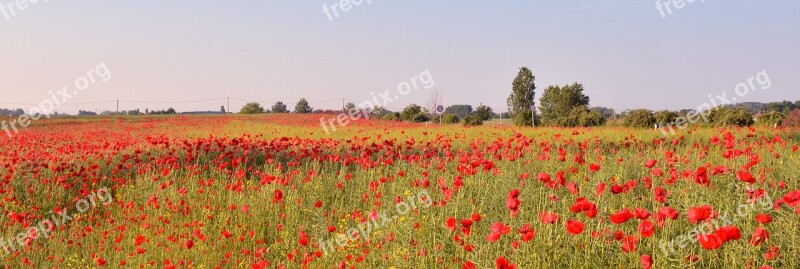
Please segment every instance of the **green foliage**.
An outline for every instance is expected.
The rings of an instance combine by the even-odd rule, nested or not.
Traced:
[[[296,104],[294,109],[294,113],[303,114],[310,113],[314,110],[313,109],[305,98],[301,98]]]
[[[459,118],[463,118],[473,113],[473,109],[471,105],[450,105],[452,106],[449,106],[444,110],[443,114],[453,114],[457,116]]]
[[[709,119],[714,126],[751,126],[754,122],[753,117],[748,110],[743,108],[724,107],[720,107],[712,110],[709,114]]]
[[[652,111],[644,109],[631,110],[625,117],[624,122],[625,126],[629,127],[638,128],[650,128],[654,127],[656,120],[652,112]]]
[[[264,113],[265,111],[263,107],[258,103],[254,102],[250,102],[250,103],[245,104],[241,109],[239,113],[242,114],[255,114]]]
[[[778,126],[782,126],[782,123],[785,117],[784,114],[782,114],[778,112],[773,111],[773,112],[762,113],[758,118],[759,119],[754,119],[756,125],[762,126],[773,127],[777,125]]]
[[[482,106],[477,107],[474,113],[472,114],[476,117],[477,117],[483,121],[489,120],[493,117],[494,113],[491,108],[485,105],[480,105]]]
[[[520,126],[531,126],[533,123],[530,107],[534,104],[535,94],[535,78],[531,70],[526,67],[521,67],[512,84],[512,91],[507,100],[508,106],[513,117],[514,124]]]
[[[611,108],[603,107],[597,106],[599,107],[592,107],[591,106],[590,111],[600,113],[602,117],[606,120],[610,120],[614,118],[616,116],[616,112],[615,110]]]
[[[665,110],[661,110],[663,111],[659,111],[654,114],[655,122],[656,123],[660,125],[658,126],[664,126],[674,122],[679,117],[681,117],[681,114],[677,112]]]
[[[595,111],[587,110],[580,108],[575,109],[579,111],[573,112],[578,114],[578,126],[584,127],[597,126],[604,125],[607,120],[599,111]]]
[[[423,111],[418,113],[412,117],[411,121],[416,122],[426,122],[431,120],[430,116],[425,112]]]
[[[542,95],[540,107],[543,124],[550,126],[558,126],[567,127],[582,126],[580,119],[583,117],[588,119],[590,116],[582,115],[590,113],[588,108],[589,102],[589,97],[582,93],[584,89],[582,84],[576,83],[562,87],[556,86],[550,86],[545,89]],[[587,120],[582,123],[589,123]]]
[[[406,121],[413,121],[416,116],[423,112],[422,107],[416,104],[411,104],[406,107],[405,107],[401,113],[401,118]]]
[[[483,121],[481,118],[474,115],[471,115],[464,118],[464,125],[467,126],[478,126],[483,125]]]
[[[401,121],[400,113],[394,112],[396,113],[388,113],[382,116],[379,117],[384,120],[397,121]]]
[[[460,122],[460,118],[456,115],[454,114],[445,114],[441,117],[443,117],[442,122],[445,124],[455,124]]]
[[[348,102],[344,108],[344,110],[350,112],[348,111],[353,111],[357,110],[357,108],[355,104],[351,102],[349,102],[349,104]]]
[[[289,111],[284,103],[280,101],[278,101],[272,106],[271,111],[273,113],[289,113]]]
[[[373,110],[369,112],[374,116],[372,117],[382,118],[387,115],[391,114],[395,114],[394,113],[383,107],[379,106],[376,106],[371,109]]]

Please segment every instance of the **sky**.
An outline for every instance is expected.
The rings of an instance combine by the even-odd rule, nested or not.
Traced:
[[[693,108],[709,101],[709,97],[728,92],[730,97],[739,83],[745,83],[762,71],[769,75],[770,88],[750,91],[736,101],[760,101],[800,100],[800,14],[800,1],[697,0],[679,7],[661,0],[662,12],[652,0],[587,1],[482,1],[364,0],[344,12],[342,1],[293,1],[285,0],[243,1],[128,1],[40,0],[23,7],[10,0],[0,1],[0,107],[28,109],[35,104],[55,98],[60,101],[55,111],[64,112],[116,110],[116,100],[122,100],[120,110],[174,108],[180,111],[219,110],[231,96],[231,110],[238,111],[247,100],[258,101],[268,108],[277,100],[292,104],[305,97],[315,109],[339,109],[343,99],[357,103],[367,102],[390,88],[392,101],[377,102],[396,111],[411,103],[427,104],[434,90],[441,95],[442,104],[490,105],[496,111],[506,111],[511,84],[519,68],[527,65],[536,76],[537,99],[546,86],[581,82],[593,105],[618,109],[647,108],[651,110]],[[427,72],[431,82],[403,95],[396,93],[398,86],[410,84]],[[66,87],[69,98],[56,94]]]

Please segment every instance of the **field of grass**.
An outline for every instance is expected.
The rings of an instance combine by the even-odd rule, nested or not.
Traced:
[[[380,121],[358,121],[327,135],[319,125],[319,115],[243,115],[51,119],[39,121],[13,138],[0,137],[0,196],[2,200],[0,265],[9,268],[559,268],[787,268],[800,268],[800,202],[798,136],[797,129],[735,128],[694,128],[666,138],[659,131],[618,128],[519,128],[490,121],[480,127],[425,125]]]

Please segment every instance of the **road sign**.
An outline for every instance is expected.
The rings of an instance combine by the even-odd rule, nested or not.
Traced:
[[[444,107],[442,105],[438,105],[440,106],[437,106],[436,110],[438,111],[436,112],[442,113],[444,111]]]

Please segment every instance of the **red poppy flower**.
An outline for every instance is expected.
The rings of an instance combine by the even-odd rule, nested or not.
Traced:
[[[712,208],[711,206],[703,206],[699,207],[690,207],[690,208],[687,213],[687,218],[690,222],[694,224],[707,220],[711,218],[713,213]]]
[[[723,226],[725,227],[721,227],[715,232],[723,241],[723,242],[739,240],[741,238],[741,234],[739,228],[734,226]]]
[[[650,168],[654,167],[657,162],[657,161],[653,159],[648,159],[650,160],[645,161],[644,166],[648,168]]]
[[[596,172],[600,170],[601,168],[601,166],[597,164],[590,164],[589,168],[590,170],[590,172]]]
[[[773,220],[771,216],[767,214],[759,214],[757,215],[756,215],[755,219],[758,223],[765,224],[771,223]]]
[[[473,213],[471,216],[471,220],[473,220],[475,222],[479,222],[481,219],[481,215],[477,213]]]
[[[521,205],[521,201],[517,198],[520,194],[520,190],[514,189],[509,194],[506,201],[506,205],[507,207],[510,211],[511,217],[513,218],[518,214],[519,210],[519,206]]]
[[[518,230],[518,231],[522,236],[522,241],[525,242],[529,241],[530,240],[534,237],[534,231],[531,227],[531,224],[525,224],[523,227]]]
[[[452,231],[455,231],[457,227],[456,226],[456,222],[457,222],[455,218],[451,217],[447,219],[445,223],[445,226]]]
[[[498,257],[496,261],[496,269],[515,269],[517,268],[516,265],[515,265],[511,263],[504,257]]]
[[[736,175],[737,179],[743,182],[749,183],[751,184],[756,182],[756,180],[751,173],[750,173],[746,171],[740,171],[736,173]]]
[[[576,220],[567,220],[565,224],[568,233],[575,235],[582,233],[585,228],[585,224],[580,221]]]
[[[651,269],[653,264],[652,257],[649,255],[641,255],[640,258],[640,262],[643,268],[644,269]]]
[[[759,226],[755,230],[750,240],[750,244],[754,246],[757,246],[764,242],[765,240],[769,238],[769,234],[768,231]]]
[[[622,243],[621,248],[623,252],[628,253],[634,251],[636,251],[637,247],[636,245],[640,239],[636,236],[632,235],[625,237]]]
[[[699,167],[696,172],[695,175],[695,181],[697,184],[704,185],[709,185],[710,183],[707,173],[707,169],[704,167]]]
[[[629,209],[624,209],[612,215],[609,218],[612,223],[617,224],[621,224],[626,222],[635,216],[633,214]]]
[[[641,208],[635,208],[634,211],[634,213],[637,219],[642,220],[648,219],[649,218],[651,214],[648,210]]]
[[[548,212],[543,212],[539,214],[539,218],[542,223],[547,224],[552,224],[558,222],[559,217],[557,214]]]
[[[715,233],[710,234],[698,235],[696,237],[698,241],[704,249],[713,250],[713,249],[717,249],[721,247],[724,241],[725,240],[721,238]]]
[[[638,229],[640,233],[640,234],[643,238],[647,238],[653,235],[654,233],[654,224],[648,220],[644,220],[639,224]]]
[[[274,196],[273,203],[281,203],[283,199],[283,193],[280,189],[276,189],[274,192]]]
[[[507,234],[510,232],[510,227],[506,226],[501,222],[497,222],[492,225],[490,231],[490,235],[485,239],[489,242],[494,242],[498,240],[502,235]]]

